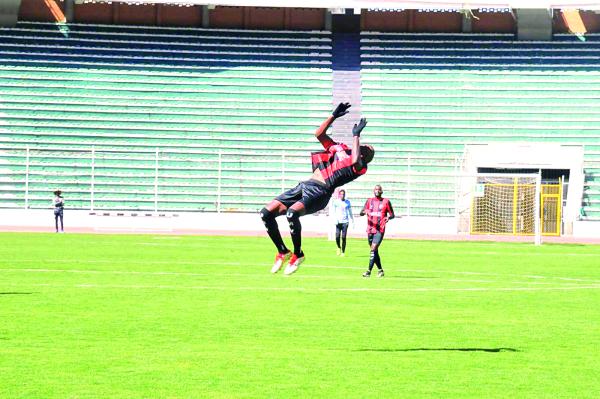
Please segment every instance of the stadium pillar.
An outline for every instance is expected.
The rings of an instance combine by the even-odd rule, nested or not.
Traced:
[[[75,22],[74,21],[74,0],[65,0],[64,9],[65,18],[67,23]]]
[[[328,8],[325,13],[325,30],[327,31],[331,31],[332,29],[332,15],[330,10]]]
[[[462,32],[465,33],[471,33],[472,31],[472,14],[471,10],[465,10],[468,12],[463,12],[462,15]]]
[[[18,14],[21,3],[21,0],[4,0],[0,2],[0,26],[7,27],[12,27],[16,25],[18,18]]]
[[[552,11],[548,9],[516,9],[517,23],[517,34],[518,40],[533,40],[550,41],[552,38]]]
[[[209,28],[210,26],[210,10],[208,5],[203,5],[202,8],[202,28]]]

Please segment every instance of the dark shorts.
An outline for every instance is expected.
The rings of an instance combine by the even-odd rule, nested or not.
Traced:
[[[378,232],[374,234],[368,234],[368,237],[369,245],[376,244],[376,245],[380,245],[383,239],[384,235],[384,233]]]
[[[310,180],[299,183],[296,187],[286,191],[277,197],[275,199],[288,208],[296,202],[301,202],[304,206],[306,210],[306,214],[311,214],[323,209],[326,207],[332,194],[332,192],[326,188],[326,186],[318,182],[311,180]]]
[[[337,223],[336,226],[336,231],[340,232],[345,236],[347,233],[349,223]]]
[[[54,215],[57,216],[63,216],[63,208],[55,208],[54,211]]]

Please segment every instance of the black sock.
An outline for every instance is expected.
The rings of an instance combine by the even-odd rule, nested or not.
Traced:
[[[375,256],[376,251],[371,250],[370,253],[369,264],[368,268],[369,272],[373,269],[373,266],[375,262],[375,260],[376,254]]]
[[[378,252],[378,248],[375,252],[375,263],[379,270],[384,270],[382,269],[381,260]]]
[[[289,209],[286,215],[289,224],[291,236],[294,247],[294,253],[297,257],[303,255],[301,248],[301,229],[302,231],[301,224],[299,218],[298,212],[293,209]]]
[[[346,236],[342,236],[342,252],[345,253],[346,243]]]
[[[263,222],[267,230],[269,236],[275,245],[279,253],[284,253],[289,252],[282,239],[274,214],[265,208],[263,208],[260,212]]]

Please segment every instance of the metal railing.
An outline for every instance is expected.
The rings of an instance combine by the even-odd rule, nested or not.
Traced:
[[[50,206],[51,192],[59,188],[64,192],[66,205],[72,209],[107,210],[135,210],[156,212],[187,211],[231,212],[256,210],[282,192],[309,178],[311,173],[310,158],[306,152],[295,149],[284,152],[271,152],[268,148],[252,150],[194,149],[149,147],[141,148],[112,148],[100,147],[76,148],[59,146],[39,147],[12,147],[4,145],[0,147],[0,207],[46,208]],[[366,175],[345,186],[357,212],[367,198],[371,196],[374,184],[381,184],[394,205],[396,212],[403,215],[454,216],[458,159],[454,156],[421,156],[412,153],[405,157],[397,157],[382,151]]]

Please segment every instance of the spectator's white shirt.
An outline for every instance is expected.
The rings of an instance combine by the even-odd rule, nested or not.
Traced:
[[[53,202],[54,207],[63,207],[63,198],[58,196],[55,196]]]
[[[336,224],[343,223],[349,223],[350,220],[354,221],[352,213],[351,205],[350,201],[346,199],[342,201],[338,198],[333,201],[332,206],[332,211],[331,213],[333,217]]]

